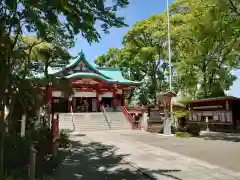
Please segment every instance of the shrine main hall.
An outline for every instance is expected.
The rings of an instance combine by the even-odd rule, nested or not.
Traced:
[[[127,93],[133,88],[139,85],[141,82],[132,81],[124,78],[120,69],[116,68],[97,67],[88,62],[85,58],[80,57],[69,64],[64,68],[58,71],[51,74],[51,76],[54,76],[58,78],[63,78],[69,80],[71,86],[73,90],[73,94],[68,98],[64,97],[62,92],[58,89],[50,88],[48,99],[51,104],[53,112],[99,112],[101,106],[111,109],[115,109],[119,106],[125,106],[125,101]]]

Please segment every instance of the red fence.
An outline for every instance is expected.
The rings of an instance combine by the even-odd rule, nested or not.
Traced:
[[[130,114],[124,105],[123,107],[122,105],[122,111],[128,120],[132,127],[132,129],[139,129],[138,124]]]

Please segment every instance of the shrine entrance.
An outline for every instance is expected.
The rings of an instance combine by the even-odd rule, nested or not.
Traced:
[[[105,107],[113,107],[113,98],[111,97],[103,97],[101,101],[101,105],[103,105]]]
[[[63,97],[53,97],[52,110],[53,112],[57,112],[66,113],[68,112],[68,99],[67,99]]]
[[[74,97],[72,100],[72,104],[73,112],[95,112],[99,111],[97,109],[97,104],[96,97]]]

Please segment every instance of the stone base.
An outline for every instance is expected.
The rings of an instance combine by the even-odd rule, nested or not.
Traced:
[[[159,135],[164,136],[174,136],[174,134],[167,135],[163,134],[159,134]]]

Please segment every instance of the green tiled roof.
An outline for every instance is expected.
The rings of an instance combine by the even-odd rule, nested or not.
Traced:
[[[112,79],[113,79],[121,83],[126,83],[133,84],[138,83],[140,82],[132,81],[128,80],[124,78],[120,69],[116,68],[96,68],[100,70],[98,71],[105,75]]]
[[[122,74],[121,70],[117,68],[105,68],[97,67],[92,64],[85,59],[84,55],[80,55],[80,57],[79,57],[74,60],[63,69],[50,73],[48,74],[57,74],[62,72],[65,70],[73,67],[76,66],[82,61],[86,64],[85,65],[89,67],[94,72],[80,72],[71,74],[67,76],[64,77],[68,78],[75,78],[88,77],[95,78],[108,82],[115,82],[121,84],[132,84],[137,85],[141,83],[142,82],[132,81],[128,80],[123,77]],[[95,72],[97,73],[94,73]]]
[[[95,73],[84,72],[80,72],[78,73],[74,73],[64,77],[68,79],[77,78],[94,78],[108,82],[117,82],[117,81],[110,79],[108,79],[103,76],[99,75]]]

